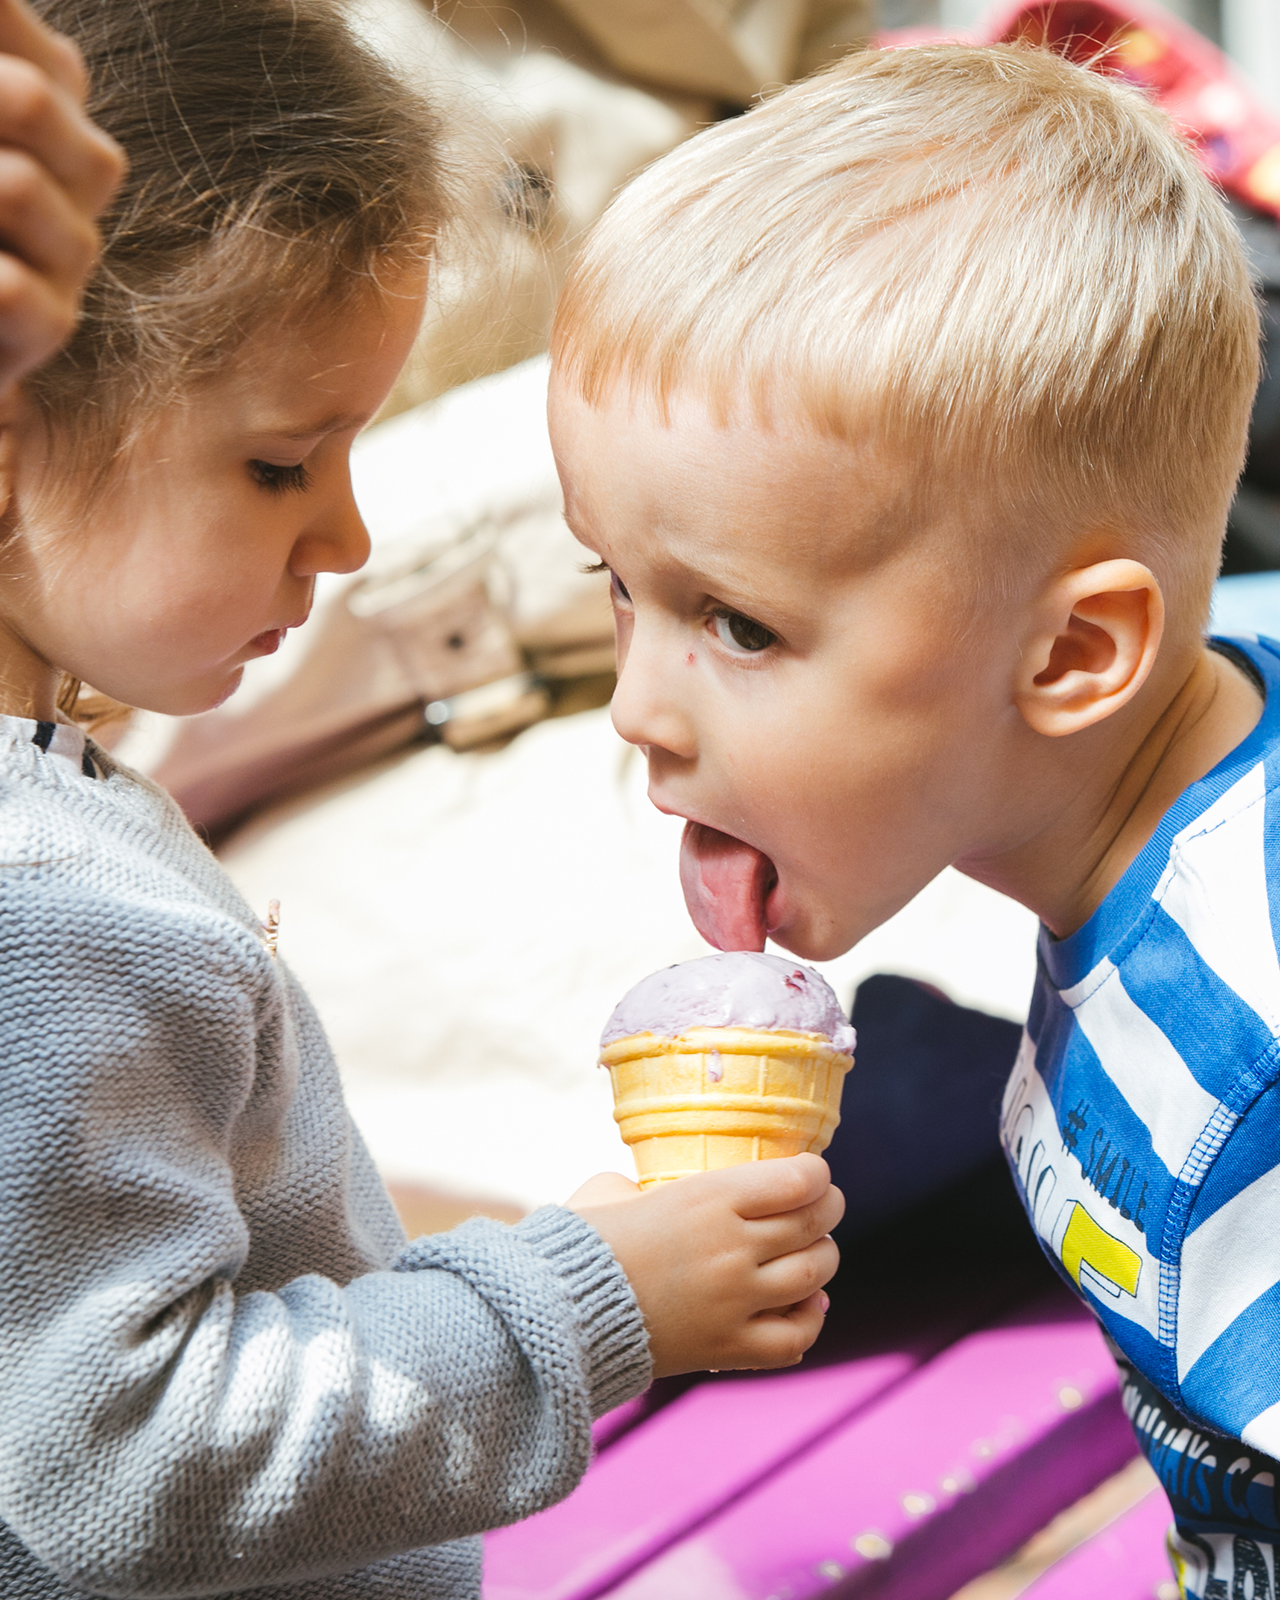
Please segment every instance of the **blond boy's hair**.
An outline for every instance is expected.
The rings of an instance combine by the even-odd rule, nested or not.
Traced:
[[[622,193],[583,248],[561,301],[552,341],[559,372],[594,405],[620,380],[666,404],[678,391],[699,394],[723,420],[749,406],[759,418],[797,411],[826,435],[884,445],[903,465],[914,517],[960,473],[983,486],[989,524],[1030,553],[1054,530],[1120,534],[1151,562],[1174,614],[1202,623],[1244,445],[1257,372],[1258,314],[1237,232],[1223,203],[1163,114],[1130,87],[1034,48],[932,46],[855,55],[677,149]],[[1008,559],[985,561],[991,585],[1008,586]]]

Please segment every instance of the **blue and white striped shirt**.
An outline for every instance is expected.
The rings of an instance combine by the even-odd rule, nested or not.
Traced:
[[[1267,702],[1257,728],[1221,764],[1181,794],[1147,845],[1088,922],[1064,941],[1041,932],[1037,983],[1024,1041],[1006,1093],[1002,1126],[1005,1147],[1034,1227],[1051,1258],[1093,1309],[1116,1348],[1126,1381],[1125,1398],[1141,1444],[1161,1474],[1175,1511],[1174,1553],[1187,1596],[1275,1595],[1280,1521],[1280,1255],[1280,643],[1249,639],[1225,648],[1261,676]]]

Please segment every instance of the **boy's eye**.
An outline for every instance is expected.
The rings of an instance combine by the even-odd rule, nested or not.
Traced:
[[[311,477],[304,463],[283,465],[255,459],[248,463],[251,475],[260,486],[274,493],[303,492],[311,486]]]
[[[728,611],[717,611],[714,615],[715,630],[720,641],[732,651],[739,653],[758,653],[766,649],[776,641],[777,635],[759,623],[739,613]]]

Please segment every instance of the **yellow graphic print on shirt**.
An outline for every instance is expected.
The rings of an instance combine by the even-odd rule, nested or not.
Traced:
[[[1136,1296],[1142,1264],[1141,1258],[1130,1248],[1098,1224],[1081,1203],[1075,1201],[1060,1245],[1060,1257],[1064,1267],[1080,1288],[1082,1267],[1088,1269],[1091,1278],[1102,1281],[1098,1286],[1112,1292],[1117,1289]]]

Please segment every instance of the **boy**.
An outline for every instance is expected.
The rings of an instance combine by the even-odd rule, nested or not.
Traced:
[[[1257,374],[1257,313],[1227,211],[1160,113],[1124,86],[1029,49],[934,47],[855,57],[682,147],[624,193],[584,248],[557,315],[550,417],[572,527],[612,571],[621,664],[613,720],[648,756],[653,802],[688,819],[681,871],[692,916],[713,944],[760,949],[766,934],[804,958],[832,958],[892,914],[948,863],[1034,908],[1042,919],[1038,989],[1003,1114],[1005,1146],[1042,1245],[1101,1320],[1120,1360],[1129,1414],[1176,1508],[1172,1545],[1185,1596],[1272,1594],[1280,1523],[1280,1246],[1280,848],[1273,791],[1280,756],[1280,647],[1256,640],[1205,644],[1203,629]]]

